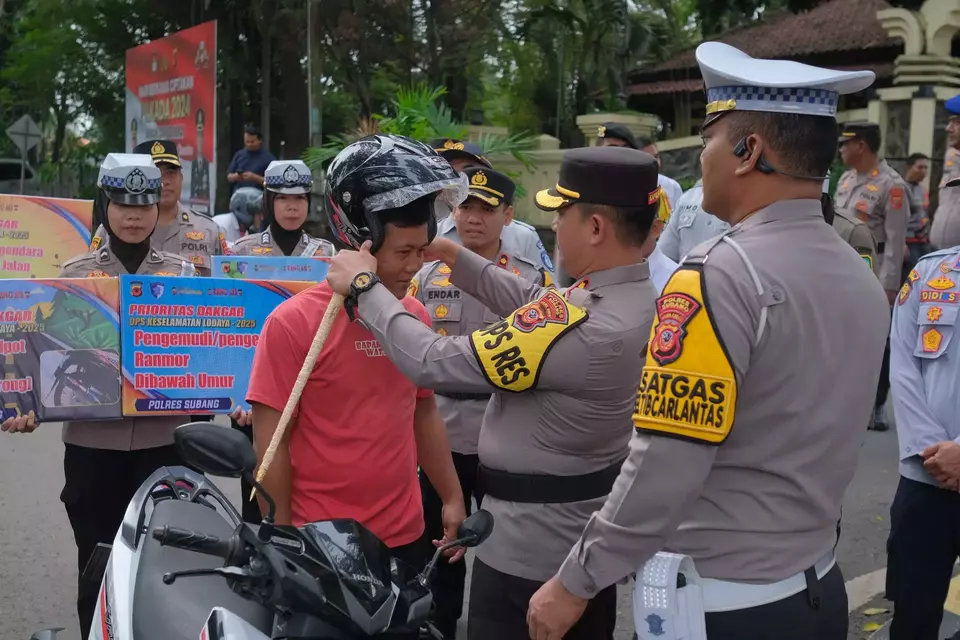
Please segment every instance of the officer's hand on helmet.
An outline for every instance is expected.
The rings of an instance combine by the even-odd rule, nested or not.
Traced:
[[[326,279],[333,291],[343,296],[349,296],[351,285],[356,275],[366,272],[375,273],[377,268],[377,259],[370,253],[371,241],[365,241],[358,251],[348,250],[342,250],[330,259],[330,265]]]
[[[28,414],[6,419],[0,426],[0,430],[10,433],[31,433],[36,429],[39,423],[36,419],[35,413],[31,410]]]
[[[230,418],[235,421],[241,426],[247,426],[252,425],[252,413],[245,410],[241,407],[237,407],[234,411],[230,413]]]
[[[424,251],[424,258],[425,262],[436,261],[441,261],[452,267],[455,264],[457,256],[461,247],[456,243],[446,238],[436,237]]]

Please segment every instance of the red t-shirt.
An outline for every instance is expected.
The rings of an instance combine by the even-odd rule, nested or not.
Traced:
[[[424,528],[413,423],[416,400],[431,396],[431,390],[419,390],[386,358],[373,334],[357,322],[350,322],[345,311],[339,313],[300,399],[289,440],[292,473],[291,514],[294,525],[339,518],[352,518],[363,524],[391,548],[410,543],[419,538]],[[313,338],[333,293],[326,281],[283,302],[265,321],[256,350],[247,399],[282,412]],[[401,300],[405,308],[429,326],[430,319],[422,303],[410,296]]]

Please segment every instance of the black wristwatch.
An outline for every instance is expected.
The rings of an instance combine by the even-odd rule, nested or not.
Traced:
[[[351,283],[350,290],[350,297],[357,299],[359,295],[373,288],[376,284],[381,282],[380,278],[375,273],[369,272],[363,272],[356,275]]]

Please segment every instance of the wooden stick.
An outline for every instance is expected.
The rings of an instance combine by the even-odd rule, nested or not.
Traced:
[[[343,306],[344,300],[343,296],[334,293],[327,307],[310,347],[277,426],[256,475],[256,483],[262,483],[279,446],[308,379],[312,372],[318,356],[324,345],[336,318]],[[251,492],[250,500],[254,499],[256,489]]]

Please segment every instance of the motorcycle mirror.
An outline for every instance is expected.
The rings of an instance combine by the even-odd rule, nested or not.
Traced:
[[[252,445],[241,431],[215,425],[210,422],[194,422],[177,427],[174,432],[174,439],[179,453],[187,463],[205,473],[220,477],[237,478],[252,473],[256,466],[256,458]]]
[[[458,539],[463,540],[463,546],[469,547],[473,547],[477,546],[486,540],[491,534],[494,528],[494,518],[490,512],[482,509],[479,509],[460,524],[457,534]]]

